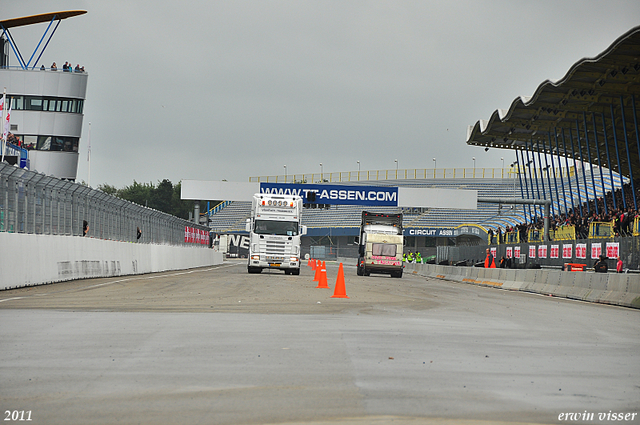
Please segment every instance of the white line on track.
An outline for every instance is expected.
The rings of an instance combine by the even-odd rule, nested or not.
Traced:
[[[205,269],[191,270],[170,274],[155,275],[142,277],[140,276],[135,276],[127,278],[103,283],[99,284],[91,285],[79,288],[73,288],[74,291],[91,289],[134,280],[151,279],[176,276],[189,274],[194,273],[205,272],[213,270],[217,270],[225,268],[234,267],[242,264],[228,264],[217,267],[213,267]],[[15,297],[4,299],[0,299],[0,303],[7,301],[24,299],[29,298],[36,296],[45,296],[50,294],[34,294],[34,295],[19,297]]]

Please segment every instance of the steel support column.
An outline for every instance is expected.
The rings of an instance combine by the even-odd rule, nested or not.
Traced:
[[[557,135],[557,130],[554,126],[553,132],[554,130],[554,137],[556,145],[556,154],[558,158],[559,169],[561,173],[561,183],[565,210],[565,214],[568,218],[568,211],[569,211],[566,198],[566,194],[565,190],[564,183],[562,176],[560,153],[558,140]],[[554,180],[556,177],[556,172],[554,166]],[[566,150],[564,155],[566,160]],[[552,165],[553,163],[553,155],[552,157]],[[568,173],[568,166],[567,171]]]
[[[602,169],[602,163],[599,148],[599,144],[597,134],[597,129],[595,115],[592,111],[592,119],[594,135],[594,139],[596,148],[596,153],[598,160],[598,164],[603,195],[604,214],[608,214],[608,209],[606,195],[606,191],[603,174]],[[596,201],[597,203],[597,196]]]
[[[614,142],[616,148],[616,152],[618,167],[618,172],[620,179],[621,192],[622,198],[623,208],[626,209],[626,201],[624,191],[623,171],[621,166],[619,150],[617,138],[617,134],[615,124],[615,118],[613,104],[611,104],[610,107],[611,113],[612,127]]]
[[[549,196],[551,200],[553,199],[552,193],[553,193],[551,186],[551,179],[549,170],[548,157],[546,149],[546,145],[542,145],[544,146],[544,153],[547,176],[549,191]],[[550,134],[548,134],[549,143],[549,152],[552,154],[553,153],[551,143]],[[551,204],[551,215],[556,215],[553,201]],[[556,192],[556,197],[555,195],[556,202],[559,198],[557,191],[557,183],[555,186]],[[558,214],[560,211],[560,206],[558,201]],[[555,169],[554,171],[554,182],[555,180]],[[553,161],[552,166],[553,168]]]
[[[614,210],[617,209],[617,203],[615,195],[615,184],[611,165],[609,149],[607,132],[606,131],[606,125],[605,118],[603,113],[601,113],[603,127],[604,143],[606,152],[608,168],[609,169],[611,189],[613,205]]]
[[[576,166],[575,153],[574,145],[571,130],[569,127],[570,138],[571,142],[572,156],[574,168],[574,172],[576,177],[575,184],[576,182],[576,191],[578,198],[578,209],[577,213],[581,218],[582,216],[582,203],[580,191],[579,187],[579,177],[576,170]],[[574,208],[574,213],[576,213],[575,209]],[[564,132],[563,134],[563,140],[564,138]]]
[[[578,150],[580,158],[582,174],[584,186],[586,200],[587,210],[587,215],[590,216],[591,212],[589,200],[589,191],[587,182],[582,150],[578,120],[576,119],[575,123],[576,125]],[[571,128],[569,128],[570,136],[572,139],[572,147],[573,145],[573,140]],[[582,202],[581,204],[581,210],[582,208]],[[581,215],[582,217],[582,210]]]
[[[544,181],[542,165],[540,154],[540,145],[538,140],[537,145],[537,150],[538,162],[540,173],[540,181],[542,188],[542,199],[547,199],[544,185]],[[532,143],[532,150],[533,148],[533,141]]]
[[[588,136],[588,129],[586,121],[586,114],[583,110],[583,120],[585,135],[585,141],[587,148],[588,162],[590,166],[590,172],[591,176],[592,186],[594,192],[593,196],[594,200],[595,212],[597,216],[599,213],[599,209],[597,199],[597,190],[595,184],[595,180],[593,172],[593,165],[590,152],[590,144]],[[583,163],[583,172],[584,170],[584,161]],[[579,137],[579,129],[578,131],[578,139]],[[577,121],[576,119],[576,124],[578,124]]]
[[[626,129],[625,110],[624,112],[623,95],[620,96],[621,112],[622,124],[627,155],[628,164],[629,168],[629,174],[632,192],[632,197],[635,209],[637,210],[637,205],[635,187],[633,176],[632,162],[629,150],[628,138]]]
[[[518,152],[516,149],[516,163],[518,171],[518,175],[520,182],[520,189],[522,198],[524,198],[523,186],[522,181],[522,173],[521,171],[522,169],[519,162],[518,161]],[[525,213],[525,222],[526,220],[526,216],[528,210],[529,216],[530,223],[532,220],[531,211],[529,206],[527,204],[527,208],[523,208],[523,209]],[[526,173],[525,175],[524,181],[525,183],[525,188],[527,184],[526,181]],[[528,192],[528,187],[527,190],[527,198],[529,197]],[[521,155],[522,157],[522,151],[520,151]],[[524,165],[524,160],[523,163]]]
[[[635,103],[635,95],[631,94],[632,104],[632,109],[634,120],[634,126],[636,137],[637,146],[639,159],[640,161],[640,133],[638,125],[637,113]]]
[[[530,183],[531,189],[531,198],[529,199],[536,199],[536,198],[533,186],[533,179],[530,165],[532,161],[529,158],[529,154],[528,147],[525,140],[526,161],[527,161],[526,165],[529,176]],[[538,213],[538,211],[534,204],[533,208],[534,218],[533,216],[532,221],[537,217]]]

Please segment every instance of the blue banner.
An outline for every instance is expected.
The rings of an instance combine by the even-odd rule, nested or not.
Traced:
[[[260,185],[260,193],[265,193],[285,195],[296,195],[303,198],[303,203],[310,203],[307,195],[311,192],[315,192],[315,203],[319,204],[340,205],[383,206],[398,206],[398,187],[362,186],[333,185],[323,184],[298,184],[276,183],[266,183],[262,182]]]

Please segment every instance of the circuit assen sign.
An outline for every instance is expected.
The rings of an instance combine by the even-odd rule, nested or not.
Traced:
[[[398,206],[398,187],[366,186],[331,185],[323,184],[319,185],[307,184],[260,183],[260,193],[284,195],[295,195],[303,198],[303,203],[309,203],[308,194],[311,192],[315,193],[316,197],[314,202],[319,204],[340,205],[383,206]]]
[[[487,233],[476,226],[463,226],[455,228],[404,228],[404,236],[414,236],[437,237],[456,237],[462,235],[472,235],[481,237],[483,235]]]

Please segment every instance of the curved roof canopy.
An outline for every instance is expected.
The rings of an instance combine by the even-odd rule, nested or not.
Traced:
[[[73,10],[69,11],[54,12],[23,17],[4,20],[0,21],[0,24],[5,28],[11,28],[52,21],[53,19],[60,20],[88,13],[84,10]]]
[[[572,157],[571,139],[576,143],[575,158],[597,164],[607,165],[607,147],[610,153],[612,169],[629,177],[629,165],[635,178],[640,177],[640,137],[638,133],[640,101],[640,25],[621,36],[607,49],[595,58],[584,58],[573,65],[562,80],[554,82],[547,80],[539,85],[532,97],[520,97],[515,99],[508,110],[496,110],[487,121],[482,120],[469,127],[467,135],[467,144],[490,148],[523,149]],[[615,157],[617,140],[617,150],[626,154],[620,156],[621,167],[619,171]],[[566,151],[562,142],[563,132],[566,143]],[[625,141],[630,148],[627,156]]]

